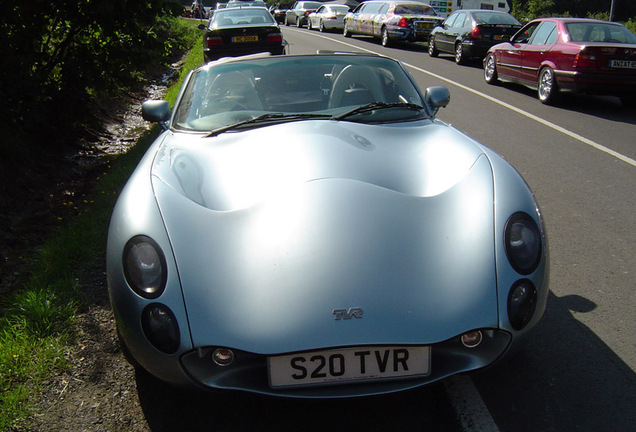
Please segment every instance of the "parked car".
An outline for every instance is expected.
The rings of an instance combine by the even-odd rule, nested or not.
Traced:
[[[287,9],[283,8],[281,8],[279,4],[277,4],[269,7],[269,11],[277,22],[281,24],[285,22],[285,16]]]
[[[322,4],[321,2],[311,1],[297,1],[290,9],[286,11],[285,20],[284,22],[286,26],[293,25],[301,27],[307,24],[308,16],[311,13],[317,10]]]
[[[308,17],[308,21],[307,25],[308,29],[317,29],[322,32],[332,30],[337,30],[342,31],[343,29],[344,18],[349,11],[349,7],[345,5],[337,5],[321,5],[316,11],[309,14]]]
[[[561,92],[572,92],[618,96],[625,105],[632,106],[636,103],[636,36],[622,24],[592,19],[576,18],[543,18],[532,21],[522,28],[510,41],[491,47],[484,61],[484,79],[492,85],[498,81],[509,81],[518,83],[537,90],[539,100],[546,104],[555,103]]]
[[[230,0],[227,4],[227,8],[234,7],[259,6],[260,7],[267,8],[267,4],[262,0]]]
[[[428,52],[431,57],[437,57],[440,52],[450,53],[454,54],[456,63],[463,64],[468,60],[475,57],[483,59],[490,47],[503,41],[508,41],[521,27],[521,23],[509,13],[490,10],[457,10],[450,15],[441,26],[435,28],[429,37]]]
[[[215,11],[207,25],[198,26],[206,31],[203,41],[204,58],[208,61],[214,60],[225,56],[238,56],[253,53],[268,52],[274,55],[285,54],[287,43],[283,38],[280,28],[266,8],[255,6],[236,8],[224,8]]]
[[[345,17],[343,33],[346,38],[356,34],[373,36],[380,39],[382,46],[387,46],[396,41],[410,42],[421,41],[427,41],[430,34],[434,28],[442,23],[443,18],[438,16],[433,8],[427,4],[413,1],[368,1],[361,4]]]
[[[520,345],[543,315],[548,291],[548,250],[541,215],[531,191],[515,169],[493,151],[434,116],[451,99],[447,88],[436,86],[420,91],[402,63],[382,55],[322,53],[315,55],[232,57],[197,68],[186,79],[172,111],[167,101],[148,101],[141,106],[144,119],[161,123],[165,130],[151,146],[120,194],[111,218],[107,247],[107,275],[109,293],[123,350],[133,364],[168,382],[219,390],[236,390],[291,397],[340,397],[370,395],[413,388],[491,365]]]

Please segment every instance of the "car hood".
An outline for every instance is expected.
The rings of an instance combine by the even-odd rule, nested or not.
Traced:
[[[216,345],[266,354],[345,345],[435,343],[472,329],[498,326],[493,230],[493,178],[490,162],[476,143],[445,124],[428,120],[414,123],[412,127],[382,126],[330,121],[308,121],[284,124],[209,138],[168,132],[152,166],[153,187],[176,258],[194,346]],[[362,308],[361,318],[336,319],[335,309]]]

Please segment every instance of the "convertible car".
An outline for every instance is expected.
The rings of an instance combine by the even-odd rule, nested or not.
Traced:
[[[515,169],[491,150],[435,117],[438,110],[447,105],[451,96],[445,87],[429,87],[422,93],[400,61],[368,54],[320,52],[313,55],[271,56],[266,54],[220,59],[190,72],[172,110],[167,101],[151,100],[141,106],[145,119],[162,124],[164,130],[150,147],[122,191],[112,215],[107,244],[107,272],[109,293],[124,354],[132,364],[167,382],[216,390],[236,390],[291,397],[346,397],[379,394],[412,388],[493,364],[513,351],[543,316],[548,288],[548,250],[542,217],[532,192]]]

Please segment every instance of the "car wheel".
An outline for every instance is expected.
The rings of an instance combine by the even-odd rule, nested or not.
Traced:
[[[322,20],[322,18],[319,23],[319,30],[320,32],[324,32],[325,30],[324,24]]]
[[[296,22],[296,27],[301,29],[302,25],[300,17],[297,17]]]
[[[347,27],[347,23],[345,21],[343,29],[343,36],[347,38],[351,37],[351,33],[349,31]]]
[[[460,65],[465,64],[466,61],[465,56],[463,52],[463,47],[461,42],[457,42],[455,46],[455,60],[456,64]]]
[[[431,36],[429,40],[428,47],[428,52],[429,56],[433,57],[437,57],[439,53],[440,52],[436,49],[434,39],[435,39],[434,36]]]
[[[498,77],[496,68],[496,64],[494,55],[492,54],[488,54],[484,62],[484,77],[485,81],[489,84],[496,84],[498,81]]]
[[[288,20],[287,15],[284,19],[284,24],[285,26],[289,26],[290,24]]]
[[[381,37],[381,45],[385,47],[389,47],[391,44],[391,40],[390,42],[388,31],[386,27],[385,26],[382,30]]]
[[[313,28],[311,22],[310,18],[309,20],[308,18],[307,24],[307,28],[308,30],[312,30]]]
[[[553,104],[558,97],[558,89],[556,81],[554,75],[554,71],[549,67],[545,67],[540,70],[539,76],[538,87],[538,97],[541,102],[545,104]]]

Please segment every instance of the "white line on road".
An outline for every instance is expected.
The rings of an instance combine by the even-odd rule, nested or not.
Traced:
[[[444,381],[446,392],[456,413],[457,418],[463,431],[478,432],[500,432],[483,401],[478,391],[469,377],[465,376],[454,376]]]
[[[403,62],[404,65],[419,72],[423,73],[465,90],[499,105],[544,125],[554,130],[562,133],[585,144],[612,156],[632,166],[636,167],[636,160],[622,154],[562,127],[542,118],[528,112],[469,87],[408,63]],[[340,41],[321,35],[315,35],[337,43],[370,53],[383,55],[375,51],[356,46],[355,45]]]

